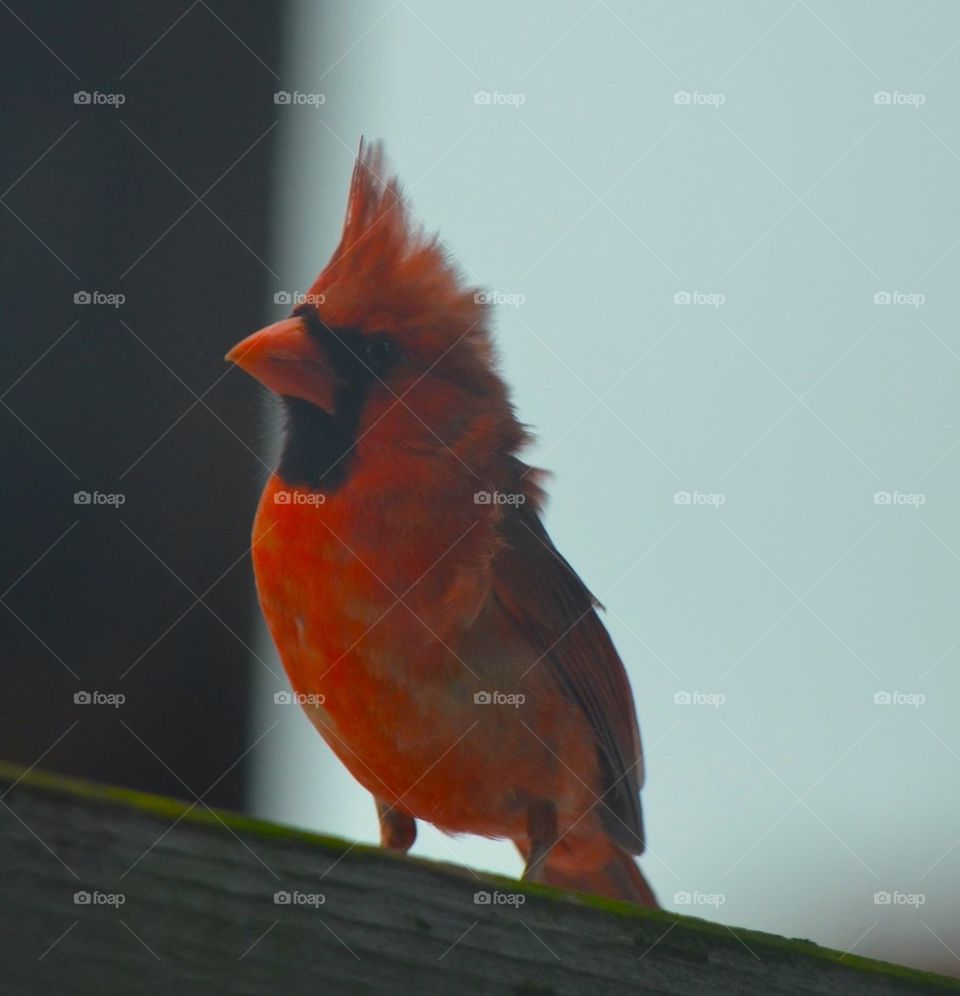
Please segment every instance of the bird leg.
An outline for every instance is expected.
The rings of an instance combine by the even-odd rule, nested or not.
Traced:
[[[548,855],[557,841],[557,814],[555,804],[548,800],[533,800],[527,810],[527,834],[528,844],[526,865],[522,878],[535,882],[542,881],[542,869]]]
[[[384,800],[375,797],[375,801],[380,825],[382,847],[405,853],[410,849],[415,841],[417,833],[416,824],[414,818],[391,807]]]

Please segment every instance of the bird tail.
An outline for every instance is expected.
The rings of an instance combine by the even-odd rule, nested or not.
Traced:
[[[621,900],[626,900],[654,909],[660,908],[654,892],[632,856],[614,844],[610,849],[608,861],[594,869],[573,869],[551,861],[549,854],[535,877],[537,881],[561,888],[578,890]]]

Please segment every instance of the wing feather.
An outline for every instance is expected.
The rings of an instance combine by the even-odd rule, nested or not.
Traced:
[[[625,668],[596,609],[601,606],[549,538],[532,501],[506,510],[500,527],[504,543],[493,562],[493,595],[542,658],[539,666],[550,666],[562,690],[582,709],[596,737],[602,780],[599,809],[609,835],[632,854],[644,853],[644,834],[639,792],[643,782],[642,750],[633,699]]]

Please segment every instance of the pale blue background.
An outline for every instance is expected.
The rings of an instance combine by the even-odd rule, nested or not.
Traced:
[[[283,88],[325,94],[323,107],[278,107],[277,223],[270,261],[286,289],[306,290],[337,240],[358,136],[382,137],[424,224],[438,229],[476,282],[526,301],[498,309],[498,343],[520,413],[540,437],[527,457],[555,472],[547,524],[558,545],[608,607],[607,622],[631,674],[647,755],[648,781],[643,797],[651,849],[642,863],[666,906],[724,922],[810,938],[840,948],[960,974],[960,735],[956,718],[960,648],[960,431],[957,275],[960,168],[960,8],[954,3],[669,3],[581,2],[456,4],[414,1],[304,4],[291,24]],[[296,710],[272,704],[276,683],[266,672],[255,705],[255,735],[282,720],[253,752],[255,807],[262,815],[375,842],[374,806]],[[509,844],[448,839],[422,826],[416,853],[517,874],[521,864]],[[674,504],[677,490],[724,495],[721,507]],[[521,107],[474,104],[480,90],[523,95]],[[877,491],[924,495],[921,507],[874,504]],[[873,704],[880,690],[924,695],[922,706]],[[879,891],[922,894],[921,907],[874,904]],[[723,706],[674,704],[679,691],[722,694]],[[722,106],[676,104],[677,91],[723,94]],[[682,291],[725,295],[721,307],[673,303]],[[874,304],[875,293],[925,294],[922,306]],[[874,103],[877,91],[924,95],[923,106]],[[681,904],[683,892],[721,894],[723,906]],[[265,319],[287,310],[267,303]]]

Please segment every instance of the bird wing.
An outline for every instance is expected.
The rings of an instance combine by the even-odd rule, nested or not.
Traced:
[[[600,605],[573,569],[553,545],[532,502],[509,507],[500,525],[503,544],[492,564],[493,595],[541,658],[537,666],[550,667],[564,693],[582,709],[596,737],[602,780],[598,808],[608,834],[630,853],[643,854],[644,836],[639,792],[643,782],[642,750],[632,694],[625,668],[596,610]]]

